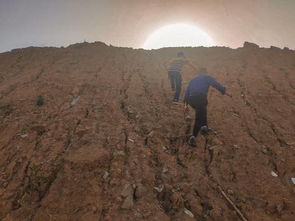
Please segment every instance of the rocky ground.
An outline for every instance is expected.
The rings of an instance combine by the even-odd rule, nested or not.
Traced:
[[[208,112],[209,124],[217,133],[198,137],[198,147],[194,149],[188,147],[185,140],[189,133],[191,122],[184,114],[182,105],[171,104],[172,96],[164,64],[180,50],[175,48],[148,51],[111,47],[98,42],[93,44],[85,43],[73,45],[66,48],[36,48],[18,49],[0,55],[0,220],[176,220],[240,220],[240,216],[228,200],[230,200],[247,220],[295,220],[295,186],[291,179],[295,174],[295,52],[287,49],[282,50],[274,47],[267,49],[250,44],[238,49],[220,48],[189,48],[181,49],[199,67],[206,67],[215,78],[227,87],[233,97],[223,96],[215,89],[210,90]],[[188,67],[183,72],[183,83],[184,89],[195,73]]]

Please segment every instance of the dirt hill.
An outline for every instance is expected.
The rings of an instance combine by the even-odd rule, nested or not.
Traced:
[[[175,48],[148,51],[108,46],[98,42],[77,44],[64,48],[26,48],[0,54],[0,220],[208,220],[238,220],[239,216],[226,198],[230,199],[248,220],[295,220],[295,186],[291,179],[295,174],[295,52],[287,49],[282,50],[274,47],[267,49],[249,43],[240,49],[219,48],[189,48],[181,49],[199,67],[206,67],[211,75],[226,86],[232,97],[224,96],[212,88],[208,97],[209,103],[208,110],[209,126],[216,131],[215,135],[197,137],[198,147],[192,150],[186,143],[186,138],[189,134],[190,122],[185,119],[182,105],[171,104],[172,94],[170,89],[164,64],[180,50]],[[183,72],[183,91],[195,72],[187,67]]]

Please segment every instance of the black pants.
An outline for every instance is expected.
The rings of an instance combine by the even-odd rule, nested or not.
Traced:
[[[182,81],[182,77],[180,73],[181,72],[173,71],[169,71],[168,74],[170,81],[172,90],[174,91],[175,89],[174,100],[175,101],[179,102],[179,98],[181,91]]]
[[[197,136],[199,132],[201,127],[207,125],[207,106],[208,102],[207,101],[207,95],[205,94],[198,94],[200,95],[191,96],[189,97],[188,102],[191,107],[195,110],[195,120],[193,132],[193,136]]]

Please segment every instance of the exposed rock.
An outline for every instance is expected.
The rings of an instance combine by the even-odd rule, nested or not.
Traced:
[[[134,203],[134,190],[131,184],[125,184],[121,194],[125,198],[122,205],[121,204],[121,208],[126,209],[131,209],[133,207]]]
[[[246,48],[250,48],[255,49],[259,48],[259,45],[258,45],[254,43],[248,42],[247,41],[245,42],[244,43],[243,47]]]

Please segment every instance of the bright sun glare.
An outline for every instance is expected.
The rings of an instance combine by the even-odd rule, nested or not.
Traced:
[[[163,27],[157,30],[148,37],[143,46],[144,49],[156,49],[166,47],[193,46],[191,47],[198,46],[202,46],[209,47],[214,45],[214,41],[212,39],[208,34],[197,27],[192,25],[182,24],[172,24]]]

